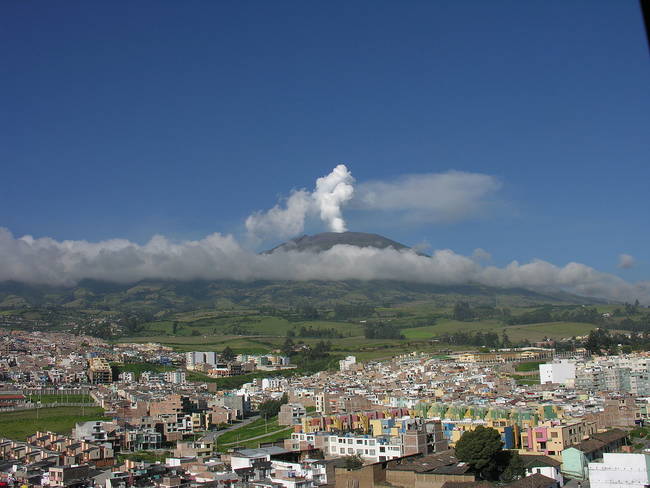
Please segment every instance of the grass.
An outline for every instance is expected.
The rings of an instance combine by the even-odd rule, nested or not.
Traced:
[[[121,340],[139,341],[143,337],[152,337],[195,338],[205,336],[219,338],[229,335],[238,334],[245,336],[256,335],[276,337],[285,337],[289,331],[293,331],[297,334],[301,327],[310,327],[314,329],[334,329],[344,336],[354,336],[362,333],[362,325],[354,323],[321,320],[293,322],[281,317],[258,315],[260,314],[249,311],[245,313],[230,313],[211,310],[199,310],[192,312],[185,312],[176,314],[172,317],[165,320],[143,323],[143,330],[139,332],[137,336]],[[174,322],[178,323],[175,334],[173,326]]]
[[[570,338],[576,336],[583,336],[588,335],[590,331],[598,327],[592,324],[571,322],[550,322],[548,323],[532,324],[524,325],[510,326],[506,327],[506,332],[512,341],[518,341],[526,339],[533,341],[538,341],[548,337],[555,339]]]
[[[93,404],[94,400],[88,395],[76,394],[35,394],[33,395],[29,395],[28,397],[30,401],[35,403],[40,401],[42,404],[55,403],[86,403]]]
[[[144,371],[149,371],[157,373],[161,372],[172,371],[179,369],[176,367],[142,362],[144,363],[115,363],[111,364],[113,370],[114,378],[117,378],[117,375],[123,372],[133,372],[138,380]]]
[[[517,385],[521,385],[522,386],[526,385],[527,386],[539,384],[540,382],[539,378],[515,378]]]
[[[442,319],[436,324],[431,326],[403,329],[402,332],[407,339],[421,340],[434,338],[439,335],[461,331],[472,332],[493,332],[501,335],[504,331],[513,342],[518,342],[523,340],[540,341],[547,337],[559,339],[586,335],[597,326],[592,324],[569,322],[554,322],[534,324],[506,326],[496,320],[489,320],[469,322],[464,322]]]
[[[236,446],[251,447],[257,447],[259,443],[273,442],[290,437],[293,428],[279,425],[277,416],[266,421],[262,418],[256,420],[244,426],[225,433],[217,438],[217,449],[223,451]]]
[[[57,407],[26,410],[22,411],[0,413],[0,436],[23,441],[37,431],[51,431],[63,434],[69,434],[76,423],[104,419],[104,410],[98,407],[85,407],[82,414],[80,407]]]
[[[532,361],[528,362],[523,362],[517,363],[515,367],[515,371],[520,372],[538,372],[540,364],[543,364],[547,361]]]

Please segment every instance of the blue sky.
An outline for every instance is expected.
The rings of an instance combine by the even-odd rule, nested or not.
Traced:
[[[315,180],[345,162],[357,182],[392,181],[406,174],[439,173],[451,170],[490,175],[502,183],[490,208],[461,219],[439,222],[407,221],[396,214],[343,209],[350,230],[377,232],[409,244],[428,242],[434,249],[449,248],[465,255],[480,247],[490,252],[496,264],[540,258],[561,265],[575,260],[633,281],[650,279],[649,179],[650,175],[650,62],[638,1],[443,1],[373,2],[140,1],[136,2],[4,2],[0,7],[3,28],[0,32],[0,119],[2,176],[0,180],[0,224],[15,235],[96,241],[117,237],[143,243],[156,233],[175,239],[196,239],[215,231],[243,236],[246,216],[271,207],[296,188],[314,189]],[[616,268],[619,253],[634,255],[636,264],[630,269]],[[320,221],[309,222],[306,231],[326,230]]]

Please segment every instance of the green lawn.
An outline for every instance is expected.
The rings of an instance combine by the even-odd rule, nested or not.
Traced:
[[[543,364],[547,361],[532,361],[528,362],[521,362],[515,365],[515,371],[520,372],[538,372],[540,363]]]
[[[258,419],[249,424],[225,433],[217,438],[217,448],[222,451],[236,446],[257,447],[259,443],[272,442],[290,437],[293,428],[279,425],[277,416],[266,421],[262,418]],[[259,436],[264,436],[257,439],[251,439]]]
[[[533,341],[541,340],[545,337],[549,337],[555,339],[570,338],[574,336],[583,336],[588,335],[590,331],[597,327],[596,325],[583,323],[569,322],[551,322],[546,323],[510,326],[506,327],[506,331],[509,337],[513,341],[518,341],[526,339]]]
[[[38,431],[51,431],[67,435],[77,423],[103,419],[103,409],[96,407],[57,407],[55,408],[44,408],[13,412],[6,412],[0,413],[0,436],[23,441],[30,435]]]
[[[40,402],[44,404],[51,403],[86,403],[93,404],[94,401],[89,395],[73,394],[68,395],[64,394],[46,394],[42,395],[37,394],[33,395],[29,395],[29,400],[33,402]]]
[[[424,327],[405,329],[401,331],[407,339],[431,339],[438,335],[460,331],[473,332],[494,332],[500,335],[505,331],[511,341],[516,342],[523,340],[536,341],[542,340],[546,337],[557,339],[586,335],[597,326],[592,324],[569,322],[555,322],[521,325],[505,326],[498,321],[492,320],[465,322],[443,319],[435,325]]]

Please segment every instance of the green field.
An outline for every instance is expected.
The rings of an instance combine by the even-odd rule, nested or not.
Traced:
[[[0,436],[23,441],[30,435],[38,431],[51,431],[67,435],[77,423],[102,419],[104,410],[98,407],[56,407],[35,409],[13,412],[6,412],[0,413]]]
[[[516,372],[529,372],[533,373],[539,371],[539,365],[544,363],[547,361],[531,361],[529,362],[521,362],[516,364],[515,369]]]
[[[321,320],[291,322],[282,317],[266,316],[255,313],[228,315],[215,311],[198,310],[199,311],[176,314],[173,318],[162,321],[149,322],[142,324],[142,331],[131,339],[135,341],[141,336],[172,336],[176,339],[188,337],[241,335],[246,336],[254,335],[265,336],[285,336],[290,330],[297,335],[301,327],[310,327],[314,329],[334,329],[338,333],[344,336],[354,336],[362,333],[362,325],[345,322]],[[178,323],[174,334],[174,322]]]
[[[431,339],[438,335],[460,331],[471,332],[494,332],[500,335],[505,331],[511,341],[515,342],[523,340],[540,341],[547,337],[558,339],[588,335],[596,326],[592,324],[569,322],[555,322],[521,325],[502,325],[499,321],[492,320],[465,322],[443,319],[435,325],[424,327],[405,329],[402,332],[407,339]]]
[[[94,400],[88,395],[74,394],[69,395],[63,394],[45,394],[41,395],[39,394],[35,394],[28,397],[31,402],[39,402],[39,400],[42,404],[55,403],[86,403],[93,404]]]
[[[222,452],[235,447],[258,447],[259,443],[273,442],[290,437],[292,431],[292,427],[279,426],[277,416],[266,421],[262,418],[258,419],[244,426],[225,433],[217,438],[217,449]]]

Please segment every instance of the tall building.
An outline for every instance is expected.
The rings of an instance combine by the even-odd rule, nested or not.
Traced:
[[[564,359],[562,361],[543,364],[539,364],[540,384],[551,383],[569,386],[574,386],[576,375],[576,366],[575,361]]]
[[[218,354],[212,351],[210,352],[186,352],[186,368],[189,370],[193,370],[197,365],[202,364],[206,364],[212,366],[216,366],[218,359]]]
[[[112,371],[110,365],[106,359],[102,358],[91,358],[89,361],[89,368],[88,375],[91,383],[96,384],[112,383]]]

